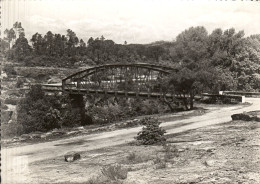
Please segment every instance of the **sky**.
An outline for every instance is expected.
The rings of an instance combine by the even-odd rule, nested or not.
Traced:
[[[99,37],[102,35],[107,39],[111,39],[118,43],[124,43],[125,40],[128,43],[150,43],[156,41],[173,41],[179,33],[193,26],[203,26],[207,29],[209,34],[216,28],[228,29],[233,27],[237,31],[244,30],[247,37],[252,34],[260,34],[260,1],[232,0],[225,1],[215,0],[206,0],[202,1],[196,0],[1,0],[1,29],[2,33],[7,27],[9,30],[16,21],[21,22],[27,38],[31,38],[31,36],[37,32],[44,35],[48,31],[55,33],[66,34],[66,29],[71,29],[81,38],[86,42],[91,37]]]

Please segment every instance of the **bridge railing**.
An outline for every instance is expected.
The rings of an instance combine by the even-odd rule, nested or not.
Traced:
[[[221,94],[228,95],[239,95],[247,97],[260,97],[260,92],[250,92],[236,91],[220,91]]]
[[[213,94],[203,93],[202,96],[213,98],[216,98],[217,101],[221,101],[223,102],[225,100],[230,100],[230,102],[238,102],[245,103],[245,96],[237,95],[220,94]]]

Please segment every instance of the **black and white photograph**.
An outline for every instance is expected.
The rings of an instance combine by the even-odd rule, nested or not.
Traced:
[[[260,1],[256,0],[0,0],[0,29],[1,143],[1,172],[0,183],[5,184],[260,184]]]

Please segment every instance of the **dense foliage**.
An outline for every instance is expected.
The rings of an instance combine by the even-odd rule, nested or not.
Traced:
[[[143,62],[167,65],[178,69],[167,77],[159,80],[157,85],[163,87],[163,93],[173,93],[181,98],[186,110],[193,108],[193,103],[195,95],[205,92],[217,93],[220,90],[260,91],[260,34],[247,37],[246,38],[243,31],[236,32],[233,28],[225,30],[217,28],[210,33],[203,27],[192,27],[180,33],[173,42],[168,42],[161,41],[149,44],[117,44],[113,40],[105,39],[103,35],[99,38],[89,38],[87,42],[79,38],[72,30],[68,29],[66,35],[56,34],[49,31],[44,35],[36,33],[28,40],[25,35],[21,23],[16,22],[11,29],[6,29],[4,33],[5,37],[0,39],[1,51],[9,61],[26,66],[40,66],[67,67],[74,68],[80,66],[105,64],[118,62],[123,63]],[[39,88],[34,88],[18,106],[18,118],[26,132],[38,130],[42,130],[46,131],[56,127],[80,125],[80,120],[79,113],[72,111],[72,107],[68,106],[65,111],[61,106],[61,99],[54,97],[45,97]],[[172,102],[167,99],[159,99],[162,101],[130,99],[116,99],[101,100],[96,98],[89,98],[89,105],[86,105],[86,113],[93,122],[108,123],[139,115],[159,113],[169,110],[174,111],[173,102],[177,101],[175,98]],[[8,76],[15,75],[16,72],[12,66],[6,66],[4,69]],[[187,96],[192,97],[187,100]]]
[[[187,68],[187,65],[191,66],[195,65],[204,66],[208,66],[203,68],[195,68],[195,73],[209,68],[211,73],[214,69],[214,73],[218,78],[218,84],[217,89],[224,90],[241,90],[254,91],[259,90],[260,80],[260,35],[252,35],[246,38],[243,31],[236,32],[233,28],[225,30],[219,28],[214,30],[210,35],[204,27],[192,27],[179,34],[173,42],[166,42],[162,41],[144,45],[144,44],[117,44],[112,40],[106,39],[102,36],[99,38],[89,38],[86,43],[76,35],[77,34],[68,28],[66,35],[56,34],[49,31],[44,35],[36,33],[28,41],[24,34],[24,30],[21,23],[16,22],[12,28],[5,31],[5,38],[0,40],[1,52],[5,52],[7,57],[13,61],[22,63],[27,66],[44,66],[73,67],[77,66],[105,64],[109,63],[122,62],[128,63],[135,62],[145,62],[165,64],[175,67]],[[193,71],[193,67],[188,69]]]
[[[81,124],[81,120],[79,114],[80,113],[74,113],[70,105],[68,97],[52,96],[46,96],[42,90],[40,85],[31,86],[31,90],[26,95],[26,97],[19,102],[17,110],[18,114],[17,121],[22,127],[22,133],[28,133],[36,131],[43,131],[43,132],[51,130],[55,128],[60,128],[64,126],[76,126]],[[65,104],[66,108],[61,107]]]
[[[150,118],[144,118],[143,120],[142,118],[142,123],[144,126],[142,130],[138,133],[137,137],[134,138],[140,142],[140,143],[144,145],[161,144],[165,143],[166,139],[164,135],[167,132],[159,126],[162,123],[157,120],[158,119]]]
[[[115,100],[114,98],[104,99],[92,96],[87,99],[84,103],[86,104],[85,115],[85,119],[82,119],[81,113],[80,109],[72,108],[71,100],[69,96],[49,96],[45,95],[40,85],[36,85],[31,87],[31,89],[26,95],[24,99],[20,100],[18,104],[17,111],[18,116],[17,119],[19,126],[21,126],[21,133],[28,133],[36,131],[43,131],[43,132],[51,130],[55,128],[70,127],[80,126],[89,124],[93,123],[98,124],[104,124],[116,122],[125,119],[140,115],[146,115],[169,111],[166,106],[158,101],[151,100],[133,99],[126,99],[124,98]]]
[[[88,97],[88,99],[86,113],[88,115],[93,119],[93,123],[103,124],[115,122],[129,118],[136,117],[134,116],[148,115],[169,112],[169,110],[167,106],[161,102],[156,100],[149,99],[121,98],[116,99],[112,98],[105,99],[97,98],[92,98]]]

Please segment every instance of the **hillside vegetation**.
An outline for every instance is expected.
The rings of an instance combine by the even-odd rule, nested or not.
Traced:
[[[114,63],[151,63],[169,66],[178,69],[168,76],[157,81],[158,85],[162,87],[163,93],[172,93],[184,97],[182,110],[189,110],[194,108],[194,97],[204,92],[216,93],[220,90],[260,91],[260,34],[246,37],[243,31],[237,31],[232,28],[226,30],[216,29],[210,33],[203,27],[192,27],[180,33],[175,40],[170,42],[160,41],[149,44],[117,44],[112,40],[106,39],[102,36],[98,38],[90,38],[86,43],[75,34],[72,30],[68,29],[66,35],[56,34],[49,31],[44,35],[36,33],[30,38],[26,38],[21,23],[16,22],[10,30],[6,29],[4,38],[0,39],[1,53],[5,62],[2,69],[6,75],[3,81],[3,94],[0,99],[6,103],[2,106],[7,111],[17,106],[17,113],[6,112],[5,118],[7,122],[13,119],[18,126],[14,124],[19,134],[37,131],[47,131],[65,126],[77,126],[95,123],[100,124],[115,122],[135,116],[178,111],[180,107],[165,99],[155,100],[122,99],[118,100],[113,98],[106,99],[89,96],[84,98],[86,119],[79,120],[72,111],[70,106],[65,107],[61,106],[69,103],[68,99],[57,97],[50,98],[36,93],[42,94],[41,89],[36,86],[27,96],[22,95],[19,90],[25,82],[50,83],[56,83],[66,76],[85,67]],[[11,118],[13,113],[17,118]],[[26,99],[20,100],[21,96]]]
[[[114,63],[134,63],[139,62],[156,63],[183,68],[188,64],[198,64],[205,65],[209,68],[213,68],[219,77],[218,82],[220,90],[234,90],[259,91],[260,83],[260,35],[252,35],[246,38],[243,31],[237,31],[233,28],[225,30],[220,29],[216,29],[210,33],[203,27],[192,27],[180,33],[174,41],[168,42],[160,41],[149,44],[127,44],[127,41],[123,44],[117,44],[112,40],[106,39],[102,36],[97,38],[89,38],[86,44],[82,39],[77,37],[76,33],[69,29],[67,30],[67,34],[63,35],[49,31],[44,35],[36,33],[30,38],[26,38],[21,23],[16,22],[12,28],[5,31],[5,38],[0,40],[1,46],[1,50],[9,61],[25,66],[67,67],[72,68],[89,65],[96,65]],[[191,65],[191,71],[194,67]]]

